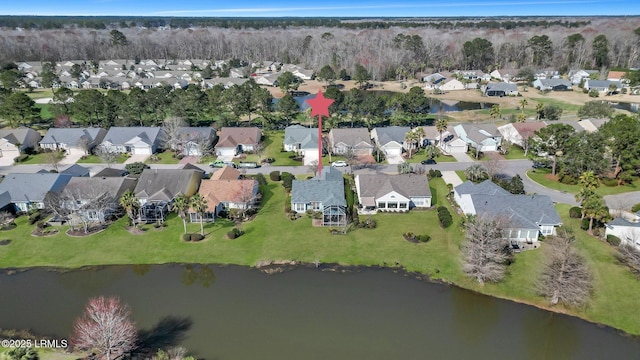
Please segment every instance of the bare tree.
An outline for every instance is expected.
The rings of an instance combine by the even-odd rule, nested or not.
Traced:
[[[82,224],[85,233],[89,231],[89,226],[93,223],[104,223],[106,216],[115,210],[117,201],[113,196],[91,183],[71,183],[65,187],[58,201],[64,207],[64,211],[68,213],[69,221],[72,227],[77,224]]]
[[[309,171],[315,175],[317,175],[318,170],[319,166],[319,162],[317,160],[313,160],[307,167]]]
[[[468,276],[474,278],[481,284],[488,282],[498,282],[504,277],[511,255],[508,241],[502,236],[503,220],[487,217],[474,217],[469,218],[466,224],[465,242],[462,248],[463,258],[463,272]]]
[[[618,247],[618,251],[616,255],[617,260],[626,266],[640,279],[640,250],[629,244],[623,243]]]
[[[496,158],[492,157],[487,160],[483,161],[483,164],[489,179],[494,180],[498,174],[502,171],[503,167],[501,162]]]
[[[55,172],[59,172],[59,168],[60,162],[64,159],[65,155],[63,151],[54,151],[46,153],[45,158],[48,164],[52,166],[55,171]]]
[[[188,125],[185,120],[179,117],[170,117],[164,121],[162,127],[165,133],[165,141],[164,148],[177,150],[182,140],[180,137],[180,128]]]
[[[212,144],[211,139],[205,138],[204,136],[198,135],[192,141],[195,143],[199,150],[200,158],[204,156],[208,156],[213,154],[213,148]]]
[[[108,360],[121,358],[135,349],[137,334],[135,323],[130,319],[131,313],[128,307],[115,297],[106,298],[104,297],[100,297],[90,299],[82,316],[75,321],[72,341],[73,347],[82,350],[90,350],[95,352],[100,356]]]
[[[262,160],[262,155],[264,151],[265,147],[263,142],[260,142],[254,145],[254,151],[258,157],[258,162],[260,163]]]
[[[537,291],[548,299],[554,305],[561,303],[572,306],[578,306],[583,304],[589,299],[592,289],[592,275],[583,257],[579,255],[573,244],[575,240],[575,236],[568,230],[560,230],[556,236],[547,239],[543,250],[545,259],[541,271],[536,283]]]
[[[240,185],[237,190],[234,197],[236,201],[240,204],[241,208],[240,209],[241,216],[244,218],[248,209],[257,199],[257,195],[254,191],[256,185],[254,180],[250,180],[246,179],[241,181]]]
[[[103,163],[106,163],[108,168],[110,168],[113,163],[115,162],[118,155],[117,153],[108,151],[108,150],[102,147],[100,147],[95,151],[96,155],[100,158]]]

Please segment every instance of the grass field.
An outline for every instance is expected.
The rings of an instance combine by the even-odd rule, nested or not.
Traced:
[[[549,306],[546,300],[536,294],[534,284],[543,252],[535,250],[518,254],[503,283],[480,286],[462,273],[460,250],[464,235],[454,211],[454,224],[447,230],[440,228],[435,210],[412,211],[407,214],[379,214],[372,216],[379,222],[376,229],[355,229],[344,235],[331,235],[327,228],[312,227],[310,218],[305,216],[293,222],[284,215],[284,203],[287,196],[280,183],[270,183],[262,188],[264,201],[256,219],[242,225],[245,235],[231,241],[224,236],[233,226],[230,222],[222,221],[205,225],[206,239],[198,243],[181,242],[182,224],[174,213],[168,219],[166,228],[158,230],[147,224],[143,235],[131,235],[125,228],[128,221],[125,217],[117,221],[106,231],[84,238],[72,238],[62,233],[46,238],[34,237],[30,234],[34,227],[27,224],[26,217],[17,218],[18,228],[0,232],[0,239],[11,239],[12,243],[1,248],[0,255],[0,267],[6,268],[38,266],[51,266],[73,268],[90,265],[129,264],[200,263],[251,265],[271,260],[331,263],[344,265],[383,266],[396,266],[482,293],[522,302],[578,316],[635,334],[640,334],[639,307],[637,296],[640,292],[640,284],[627,269],[615,263],[613,256],[614,249],[607,244],[578,230],[578,247],[588,261],[595,275],[594,297],[586,308],[577,309]],[[446,198],[447,188],[441,178],[430,181],[435,204],[450,207]],[[405,232],[431,235],[432,241],[422,244],[408,243],[401,235]],[[568,219],[568,206],[560,205],[559,210],[566,225],[577,229],[577,220]],[[188,224],[189,232],[198,232],[199,224]]]
[[[524,154],[524,150],[521,148],[517,146],[511,146],[511,148],[508,153],[504,156],[505,159],[510,160],[516,160],[527,159],[527,158]]]
[[[148,158],[145,162],[145,163],[150,164],[178,164],[179,160],[173,156],[176,154],[172,151],[168,150],[163,152],[157,153]],[[157,161],[153,161],[152,159],[155,155]]]
[[[527,171],[527,176],[532,180],[540,184],[541,185],[549,188],[574,194],[579,192],[581,188],[579,185],[572,185],[564,184],[556,180],[551,179],[547,177],[552,171],[549,169],[536,169]],[[608,187],[602,184],[596,190],[597,193],[603,196],[635,191],[640,190],[640,179],[636,179],[633,183],[625,185]]]
[[[88,155],[84,159],[80,159],[76,162],[79,163],[86,163],[90,164],[103,163],[103,159],[102,161],[99,156],[93,155]],[[125,162],[128,158],[128,157],[123,154],[122,154],[118,156],[117,156],[114,162],[114,163],[121,164]]]

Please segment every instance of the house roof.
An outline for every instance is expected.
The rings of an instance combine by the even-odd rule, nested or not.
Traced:
[[[426,139],[438,139],[440,138],[440,134],[437,130],[435,126],[422,126],[423,131],[425,136],[423,137]]]
[[[285,128],[284,140],[283,141],[284,145],[291,145],[300,144],[300,149],[314,149],[318,147],[318,128],[309,128],[298,125],[292,125]]]
[[[163,139],[164,131],[158,127],[111,127],[105,136],[102,142],[109,142],[115,145],[123,145],[128,142],[137,137],[141,141],[151,145]]]
[[[611,221],[606,224],[606,225],[610,227],[614,226],[627,227],[640,227],[640,222],[632,222],[625,219],[621,217],[616,217]]]
[[[431,197],[431,192],[429,186],[428,180],[425,175],[411,174],[396,175],[376,174],[363,174],[357,176],[358,189],[362,198],[368,197],[379,198],[391,192],[395,192],[407,198],[416,197]]]
[[[79,177],[89,176],[90,172],[89,168],[77,164],[73,164],[60,173],[65,174],[73,176],[81,176]]]
[[[24,127],[20,127],[15,129],[4,129],[0,130],[0,138],[3,138],[14,145],[19,143],[24,145],[26,143],[27,137],[33,133],[37,134],[38,139],[40,136],[35,130],[28,128]]]
[[[180,194],[187,196],[194,195],[191,193],[191,188],[194,179],[201,180],[201,174],[195,170],[169,169],[145,169],[140,176],[134,191],[136,198],[145,198],[152,200],[170,201]]]
[[[552,78],[550,79],[540,79],[538,80],[543,87],[548,87],[565,86],[569,88],[571,88],[572,85],[570,81],[566,79]]]
[[[454,126],[454,129],[460,138],[466,137],[471,140],[477,144],[480,144],[487,139],[490,139],[494,137],[500,137],[501,135],[497,128],[494,124],[462,124]]]
[[[228,166],[224,166],[212,174],[211,179],[212,180],[235,180],[239,178],[241,174],[240,172],[232,167]]]
[[[240,144],[251,145],[257,144],[260,140],[261,136],[261,132],[259,128],[255,127],[223,127],[220,131],[219,139],[220,139],[216,145],[216,148],[227,147],[235,147]]]
[[[181,168],[184,170],[194,170],[200,172],[201,174],[205,174],[206,172],[206,171],[196,165],[195,165],[191,163],[187,163]]]
[[[373,148],[371,142],[369,130],[366,128],[335,128],[330,131],[330,135],[333,140],[333,145],[339,144],[341,143],[351,147],[368,147]]]
[[[214,212],[217,206],[221,203],[243,203],[256,195],[258,190],[258,183],[256,180],[248,179],[235,179],[219,180],[212,179],[208,180],[202,180],[200,187],[199,192],[207,201],[207,212]],[[251,197],[243,194],[251,190]]]
[[[17,173],[15,174],[8,174],[0,184],[0,194],[6,191],[11,195],[11,202],[39,202],[44,200],[46,195],[50,191],[57,192],[62,190],[67,183],[72,178],[70,175],[53,173],[43,173],[27,174]]]
[[[217,136],[216,133],[216,129],[209,127],[179,127],[176,132],[177,138],[182,141],[186,141],[197,140],[200,138],[209,140],[213,139]]]
[[[455,187],[455,191],[460,195],[466,194],[473,195],[479,194],[490,195],[509,195],[511,194],[499,186],[489,180],[486,180],[478,184],[472,182],[467,180],[463,183]]]
[[[127,171],[122,169],[109,168],[105,168],[100,171],[93,176],[96,177],[120,177],[125,176],[126,173],[127,175]]]
[[[539,225],[552,225],[556,226],[562,224],[562,222],[549,196],[545,195],[494,195],[476,194],[471,196],[472,201],[478,215],[486,215],[498,218],[504,218],[508,221],[509,227],[518,228],[539,229]]]
[[[346,206],[346,201],[344,191],[344,183],[342,173],[334,168],[329,167],[322,170],[321,177],[315,177],[309,180],[294,180],[292,184],[291,199],[291,203],[299,203],[322,202],[323,206]]]
[[[626,72],[622,71],[609,71],[608,74],[607,78],[610,79],[622,79],[626,74]]]
[[[534,135],[534,132],[539,130],[547,126],[547,124],[543,122],[528,122],[523,123],[515,123],[511,124],[516,131],[525,139],[530,137]]]
[[[402,144],[404,141],[406,134],[411,130],[410,127],[391,126],[389,127],[379,127],[374,129],[376,133],[379,144],[383,146],[388,143],[392,141]]]
[[[598,129],[610,119],[585,119],[578,121],[578,123],[585,131],[589,132],[593,132],[598,131]]]
[[[100,196],[105,193],[116,201],[128,190],[133,190],[136,184],[136,179],[132,177],[73,177],[67,184],[62,192],[62,195],[70,195],[75,189],[79,190],[81,194],[88,196]]]
[[[517,91],[517,85],[512,83],[507,83],[501,82],[499,83],[491,83],[487,84],[486,89],[486,91],[496,91],[513,92]]]
[[[591,80],[591,79],[587,81],[589,89],[594,88],[601,88],[608,89],[608,88],[611,84],[616,85],[616,88],[621,88],[622,84],[618,81],[602,80]]]

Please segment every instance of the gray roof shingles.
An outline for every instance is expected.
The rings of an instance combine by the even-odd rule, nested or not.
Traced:
[[[346,201],[344,191],[344,183],[342,173],[338,170],[329,167],[324,169],[320,177],[315,177],[309,180],[294,180],[292,184],[291,199],[291,203],[299,203],[322,202],[323,206],[346,206]]]

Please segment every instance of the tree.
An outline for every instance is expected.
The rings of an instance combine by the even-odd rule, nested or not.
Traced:
[[[440,154],[440,150],[434,145],[429,145],[424,148],[425,156],[430,159],[434,159],[436,157]]]
[[[136,225],[136,219],[139,217],[137,212],[140,206],[140,204],[134,193],[130,190],[127,190],[122,196],[119,200],[120,205],[124,208],[131,221],[133,227],[137,226]]]
[[[525,194],[524,185],[522,179],[519,174],[516,174],[515,176],[511,178],[507,187],[507,190],[512,194]]]
[[[495,58],[493,44],[488,40],[481,38],[476,38],[472,40],[464,43],[462,51],[464,59],[464,65],[466,69],[486,69],[495,63]]]
[[[287,126],[291,121],[291,119],[295,118],[299,112],[299,106],[298,104],[292,95],[287,93],[278,101],[276,107],[278,111],[282,113],[282,114],[286,120]]]
[[[72,341],[73,347],[82,350],[88,350],[93,351],[103,358],[108,360],[122,358],[136,348],[137,332],[135,323],[130,319],[131,313],[128,307],[115,297],[99,297],[90,299],[82,316],[75,321]]]
[[[601,221],[606,220],[609,216],[609,211],[603,198],[599,193],[593,193],[585,199],[582,203],[583,215],[589,218],[588,234],[593,235],[593,228],[594,220]]]
[[[65,155],[64,151],[53,151],[51,152],[45,153],[45,158],[48,164],[52,166],[55,171],[55,172],[59,172],[59,168],[60,162],[64,159]]]
[[[465,224],[465,242],[462,247],[463,261],[463,272],[468,276],[475,279],[481,285],[487,282],[498,282],[504,277],[511,254],[504,249],[510,249],[508,241],[502,235],[503,224],[501,220],[484,217],[470,217]]]
[[[439,146],[443,146],[442,145],[443,137],[442,139],[443,133],[447,130],[448,124],[448,120],[445,118],[440,118],[436,121],[435,125],[436,129],[440,135],[439,144]]]
[[[611,165],[611,159],[606,142],[606,137],[599,131],[597,132],[583,132],[575,134],[569,139],[562,161],[562,172],[577,178],[586,172],[591,172],[596,175],[601,176],[606,174],[610,171]]]
[[[0,114],[4,116],[8,121],[11,127],[16,127],[19,125],[25,125],[34,121],[35,120],[40,118],[40,110],[35,107],[35,103],[25,92],[13,92],[0,103]]]
[[[114,29],[110,31],[110,42],[112,46],[124,46],[128,45],[128,41],[125,35],[121,32],[115,29]]]
[[[413,173],[413,169],[411,165],[408,163],[404,162],[397,164],[397,170],[399,174],[408,174]]]
[[[208,205],[208,201],[198,193],[195,193],[190,199],[190,205],[193,210],[199,215],[200,219],[201,231],[201,235],[204,236],[204,232],[203,223],[204,212],[206,212]]]
[[[15,347],[10,349],[3,353],[0,353],[0,360],[40,360],[37,351],[32,347]]]
[[[133,162],[135,163],[130,163],[126,165],[125,166],[126,171],[131,175],[140,175],[145,169],[149,169],[150,168],[147,164],[140,162]]]
[[[608,102],[600,101],[591,101],[586,103],[578,110],[577,114],[580,119],[591,118],[607,118],[611,116],[614,112],[613,108]]]
[[[488,179],[490,177],[489,176],[486,169],[481,165],[477,164],[469,166],[464,172],[466,177],[469,181],[470,181],[478,183]]]
[[[288,71],[284,71],[277,79],[278,83],[278,87],[282,90],[283,93],[289,93],[293,90],[297,90],[299,85],[299,81],[292,72]]]
[[[355,81],[355,83],[358,87],[363,88],[366,86],[371,79],[371,76],[367,69],[362,66],[363,65],[357,64],[355,68],[355,70],[353,78]]]
[[[546,35],[536,35],[529,39],[526,46],[532,50],[532,61],[534,65],[539,66],[547,66],[551,61],[553,57],[553,43],[550,38]]]
[[[550,238],[545,241],[544,254],[544,259],[540,274],[536,282],[536,287],[538,292],[549,300],[551,304],[555,305],[559,303],[570,306],[579,306],[585,303],[589,299],[592,289],[592,276],[584,259],[573,246],[575,239],[574,235],[568,230],[562,229],[558,231],[558,235]]]
[[[183,221],[184,233],[185,235],[187,233],[186,218],[186,214],[189,209],[190,205],[190,199],[183,195],[179,195],[179,196],[175,198],[173,203],[172,208],[178,215]]]
[[[640,251],[634,245],[627,243],[623,243],[618,247],[618,251],[615,256],[618,261],[629,268],[640,280]]]
[[[608,40],[605,35],[601,34],[594,38],[592,45],[592,50],[594,58],[594,65],[598,68],[605,67],[609,66],[609,47]]]
[[[542,118],[553,121],[558,120],[559,120],[562,114],[563,110],[560,106],[552,104],[548,104],[546,105],[545,105],[542,111]]]
[[[96,89],[91,89],[89,90],[82,90],[75,93],[73,102],[70,107],[75,118],[87,126],[92,126],[99,123],[103,119],[104,103],[104,95]]]
[[[538,157],[546,156],[551,158],[553,162],[552,169],[552,174],[556,175],[557,159],[558,157],[563,155],[571,137],[575,134],[574,128],[569,125],[563,124],[552,124],[535,132],[535,136],[530,141],[530,148]]]
[[[528,103],[527,99],[524,98],[519,101],[521,113],[524,114],[524,110]]]
[[[538,120],[542,119],[544,115],[543,111],[544,109],[544,104],[542,103],[538,103],[536,104],[536,108],[537,120]]]
[[[584,61],[583,57],[585,52],[584,43],[585,45],[585,39],[580,33],[576,33],[568,36],[565,40],[564,46],[567,51],[567,63],[569,67],[574,66],[578,68],[582,67]]]
[[[163,128],[165,136],[164,140],[165,144],[164,143],[165,148],[170,149],[178,149],[182,147],[181,129],[187,125],[183,118],[176,117],[170,117],[163,122]]]
[[[496,118],[501,118],[501,109],[499,104],[495,104],[491,107],[490,112],[490,116],[495,119]]]
[[[601,127],[600,132],[606,137],[606,144],[616,165],[614,172],[614,176],[618,176],[622,171],[635,170],[640,164],[640,142],[636,140],[640,138],[640,126],[637,118],[621,114],[614,117],[608,122]]]
[[[327,86],[333,82],[336,78],[336,74],[332,67],[330,65],[326,65],[321,68],[321,69],[316,75],[317,78],[325,81],[325,85]]]

